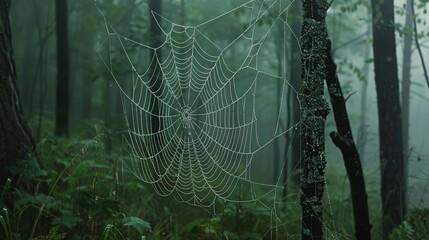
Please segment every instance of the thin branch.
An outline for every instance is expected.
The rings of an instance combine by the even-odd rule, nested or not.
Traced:
[[[416,17],[414,9],[414,0],[411,0],[411,12],[413,17],[414,33],[415,43],[421,60],[422,66],[424,72],[424,76],[427,83],[429,89],[429,79],[423,56],[418,38],[418,33],[417,28]]]
[[[424,96],[421,94],[415,91],[411,91],[411,93],[415,95],[421,99],[426,101],[429,102],[429,98],[428,98],[425,96]]]

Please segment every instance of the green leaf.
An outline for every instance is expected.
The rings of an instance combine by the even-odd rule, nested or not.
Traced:
[[[54,197],[50,196],[46,196],[45,194],[39,194],[34,196],[25,192],[20,192],[20,196],[21,198],[15,202],[14,207],[15,210],[22,210],[30,206],[36,207],[38,208],[44,205],[46,209],[50,209],[55,208],[57,203]]]
[[[61,216],[54,218],[52,222],[53,225],[62,225],[68,228],[71,228],[77,225],[81,220],[81,218],[70,211],[66,209],[62,209],[64,210],[61,210]]]
[[[77,181],[82,179],[83,178],[88,177],[91,175],[91,171],[89,171],[94,164],[95,164],[94,161],[90,160],[86,160],[88,161],[83,161],[78,163],[76,167],[74,168],[69,177],[66,178],[66,182],[67,181],[72,185],[76,183]]]
[[[59,226],[54,226],[56,227],[52,227],[49,231],[49,234],[46,236],[40,236],[33,238],[36,240],[47,240],[45,239],[52,240],[59,240],[64,239],[65,235],[65,233],[58,233]]]
[[[24,180],[24,181],[28,181],[38,177],[46,176],[47,172],[44,170],[40,168],[39,164],[35,158],[31,158],[31,159],[19,161],[16,166],[10,167],[10,171],[14,174],[20,175]]]
[[[122,224],[125,226],[132,227],[138,231],[141,235],[146,231],[151,231],[151,228],[150,223],[147,222],[137,217],[126,217],[122,220]]]

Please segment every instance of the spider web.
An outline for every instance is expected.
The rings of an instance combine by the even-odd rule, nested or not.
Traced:
[[[178,201],[197,206],[215,208],[217,201],[244,203],[258,203],[272,210],[274,222],[279,221],[275,211],[283,201],[282,192],[285,187],[283,176],[284,166],[287,162],[288,149],[280,164],[278,178],[274,182],[263,173],[273,166],[273,154],[275,142],[285,145],[285,134],[295,135],[300,122],[295,122],[286,127],[288,101],[287,94],[288,89],[298,99],[299,89],[294,89],[286,75],[287,66],[281,66],[281,72],[276,66],[274,38],[283,37],[282,42],[287,40],[286,34],[298,41],[287,22],[290,6],[295,1],[275,0],[250,0],[205,22],[191,26],[176,23],[151,10],[152,15],[162,18],[162,23],[158,23],[162,31],[162,40],[160,46],[152,47],[144,40],[137,40],[117,30],[102,11],[97,7],[104,20],[107,37],[98,50],[100,57],[113,81],[120,91],[126,128],[124,132],[125,146],[130,158],[124,161],[136,177],[149,184],[162,196],[172,196]],[[240,32],[229,31],[228,26],[236,22],[244,26]],[[155,116],[162,127],[155,131],[151,123]],[[160,65],[160,76],[152,69]],[[149,59],[150,51],[154,51],[153,57]],[[280,98],[274,96],[279,91]],[[284,56],[283,65],[287,62]]]

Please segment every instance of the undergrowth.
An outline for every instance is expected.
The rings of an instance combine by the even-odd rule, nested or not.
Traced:
[[[121,143],[115,142],[109,132],[96,127],[95,138],[86,139],[81,136],[69,139],[52,137],[43,138],[37,145],[37,155],[43,166],[39,167],[35,159],[24,160],[10,170],[20,177],[2,184],[0,190],[0,239],[10,240],[17,239],[167,239],[175,240],[182,239],[234,239],[238,240],[269,239],[299,239],[301,223],[297,189],[292,188],[284,206],[275,214],[285,222],[281,222],[274,218],[272,210],[259,205],[246,205],[219,201],[217,215],[210,210],[177,203],[176,199],[159,197],[152,188],[135,178],[122,161],[127,156],[121,149]],[[340,169],[336,169],[328,174],[328,191],[326,195],[324,217],[327,230],[326,239],[353,239],[353,218],[351,214],[351,199],[346,187],[348,183]],[[390,239],[428,239],[429,209],[415,209],[411,211],[409,220],[394,231]],[[370,199],[371,215],[372,221],[378,221],[377,199]],[[368,189],[369,195],[377,194],[377,188],[372,184]],[[105,147],[109,142],[109,150]]]

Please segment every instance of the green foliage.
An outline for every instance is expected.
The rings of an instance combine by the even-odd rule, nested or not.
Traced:
[[[109,224],[118,222],[117,217],[120,213],[121,203],[116,196],[116,190],[120,184],[117,179],[112,178],[117,174],[116,164],[108,165],[114,161],[103,153],[103,138],[99,136],[90,140],[80,140],[74,139],[70,140],[50,138],[44,139],[38,146],[39,155],[45,164],[44,168],[50,171],[42,170],[32,160],[24,161],[13,168],[14,173],[20,173],[21,181],[34,181],[38,184],[48,184],[48,190],[33,194],[21,189],[12,189],[8,187],[11,183],[7,183],[3,189],[1,205],[3,209],[1,217],[3,235],[8,239],[34,237],[38,239],[61,239],[65,236],[73,238],[97,238],[98,233]],[[141,234],[148,229],[149,224],[137,217],[129,217],[123,219],[123,227],[134,229],[134,231],[129,231],[123,236],[126,238]],[[4,196],[18,196],[13,199],[13,207],[7,204]],[[126,184],[122,190],[126,191]]]
[[[20,188],[11,188],[10,180],[3,186],[1,198],[0,233],[1,239],[19,239],[23,238],[44,239],[147,239],[199,239],[203,238],[222,239],[226,236],[230,239],[262,239],[265,231],[270,228],[271,211],[267,208],[260,206],[251,206],[245,207],[230,203],[218,202],[225,206],[222,214],[208,217],[204,214],[205,210],[184,205],[177,209],[175,200],[158,197],[131,174],[125,165],[115,156],[104,153],[104,134],[100,134],[92,139],[68,139],[49,137],[42,140],[38,145],[38,154],[43,164],[43,170],[31,161],[27,161],[14,167],[14,171],[21,174],[21,179],[47,185],[47,190],[30,193]],[[5,196],[14,196],[12,205],[7,204]],[[223,229],[227,225],[236,227],[232,229]],[[293,215],[299,220],[299,212]]]
[[[137,217],[125,217],[121,222],[124,226],[131,227],[132,227],[136,230],[142,235],[147,231],[151,231],[151,228],[150,223],[147,222]]]
[[[227,239],[246,240],[266,239],[272,236],[278,239],[294,238],[300,235],[300,211],[293,202],[284,206],[276,213],[279,219],[292,219],[292,221],[273,222],[272,210],[263,205],[241,204],[219,201],[215,204],[220,210],[216,216],[201,209],[182,204],[177,208],[178,203],[174,199],[158,197],[154,192],[146,187],[130,173],[117,156],[106,154],[103,147],[103,136],[98,136],[93,139],[72,139],[68,140],[51,138],[44,139],[38,146],[39,155],[44,162],[44,174],[28,174],[20,168],[27,165],[15,166],[16,170],[21,172],[34,181],[48,184],[48,191],[29,193],[21,189],[11,188],[11,181],[6,182],[1,189],[0,239],[25,239],[32,235],[34,239],[177,239]],[[338,239],[352,239],[353,231],[353,223],[350,217],[351,207],[347,179],[339,173],[342,169],[328,169],[329,198],[325,199],[324,217],[326,225]],[[410,220],[392,233],[391,239],[400,239],[404,236],[411,236],[417,239],[424,239],[428,235],[429,209],[413,209],[410,214]],[[376,199],[370,197],[371,219],[376,219],[380,213],[377,209]],[[374,184],[370,184],[368,191],[370,196],[378,195]],[[7,203],[8,196],[15,196],[13,206]],[[287,199],[297,199],[296,194],[290,194]],[[243,195],[252,193],[244,188]],[[273,229],[273,225],[278,226],[277,230]]]
[[[409,221],[410,225],[414,231],[418,239],[428,239],[429,237],[429,209],[425,208],[426,209],[413,208],[415,209],[411,209],[410,214]]]
[[[46,177],[47,173],[45,170],[41,169],[36,159],[34,158],[33,158],[31,159],[19,161],[17,165],[10,168],[11,173],[15,174],[19,174],[21,177],[22,181],[27,182],[28,182],[36,178]]]
[[[340,5],[340,11],[343,13],[349,13],[358,11],[362,7],[363,7],[367,10],[370,10],[371,6],[369,1],[361,0],[357,0],[355,1],[346,1],[341,4],[336,4],[339,5]]]
[[[49,232],[47,235],[43,235],[33,238],[36,240],[59,240],[64,239],[65,233],[60,233],[58,232],[59,228],[58,224],[57,226],[55,226],[50,229],[49,228]]]
[[[411,226],[407,222],[403,222],[399,227],[395,228],[391,234],[389,236],[389,240],[398,240],[407,239],[411,240],[416,239],[418,239],[414,237],[415,233]]]
[[[11,239],[15,239],[12,237],[13,235],[11,227],[9,214],[7,208],[3,208],[1,211],[0,215],[1,233],[2,233],[0,236],[3,236],[3,238],[8,240]]]

